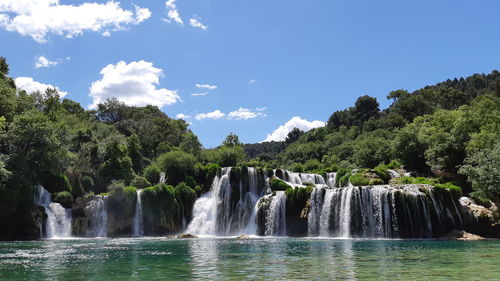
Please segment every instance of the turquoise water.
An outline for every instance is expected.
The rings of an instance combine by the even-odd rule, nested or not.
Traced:
[[[261,279],[274,280],[314,279],[319,280],[368,280],[372,279],[399,280],[500,280],[500,241],[467,241],[357,240],[278,238],[262,238],[239,240],[227,238],[205,238],[185,240],[155,238],[97,239],[51,240],[28,242],[0,242],[0,280],[184,280],[188,279],[219,280]]]

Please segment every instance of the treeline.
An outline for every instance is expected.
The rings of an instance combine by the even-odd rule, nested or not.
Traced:
[[[32,237],[34,229],[38,228],[36,220],[37,209],[33,201],[35,185],[42,185],[53,195],[52,199],[66,207],[71,207],[76,198],[111,192],[118,195],[134,189],[126,187],[147,188],[149,193],[173,199],[180,207],[183,200],[191,202],[193,198],[186,200],[187,194],[199,194],[208,188],[219,167],[235,165],[244,160],[244,151],[237,137],[231,134],[219,148],[203,151],[202,146],[185,121],[172,119],[155,106],[135,107],[128,106],[114,99],[98,105],[96,109],[86,110],[77,102],[61,98],[55,89],[48,89],[44,92],[27,93],[17,88],[13,79],[8,76],[9,68],[5,58],[0,58],[0,239]],[[166,173],[165,183],[175,188],[159,184],[162,171]]]
[[[374,168],[381,165],[400,166],[393,163],[400,163],[415,175],[431,178],[427,182],[450,182],[461,187],[465,193],[473,191],[472,195],[480,199],[488,198],[500,202],[500,72],[494,71],[490,74],[475,74],[469,77],[451,80],[417,90],[411,93],[405,90],[391,91],[386,98],[394,100],[387,109],[381,110],[376,98],[364,96],[358,98],[353,107],[334,112],[330,117],[325,127],[315,129],[301,135],[292,142],[282,143],[285,147],[283,151],[278,153],[269,161],[265,143],[257,144],[262,153],[252,153],[255,157],[249,163],[256,166],[285,168],[297,171],[323,172],[364,168]],[[288,136],[293,140],[297,134],[296,130]]]

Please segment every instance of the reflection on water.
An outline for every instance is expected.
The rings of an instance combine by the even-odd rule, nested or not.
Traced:
[[[256,238],[239,240],[227,238],[205,238],[186,240],[155,238],[128,238],[126,239],[100,239],[50,240],[27,242],[0,243],[0,280],[135,280],[166,279],[185,280],[200,279],[204,280],[277,279],[287,280],[302,279],[324,280],[401,279],[500,279],[497,262],[500,255],[500,241],[461,242],[455,241],[362,240],[311,239],[279,238]]]

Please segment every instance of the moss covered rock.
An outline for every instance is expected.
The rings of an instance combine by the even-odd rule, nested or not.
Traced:
[[[123,186],[117,186],[110,190],[107,203],[108,219],[108,235],[113,236],[123,236],[128,235],[132,232],[133,218],[135,213],[135,209],[137,197],[137,189],[131,186],[127,187]]]
[[[71,208],[73,203],[73,197],[71,193],[67,191],[64,191],[53,194],[53,198],[54,202],[61,204],[64,208]]]
[[[160,184],[144,189],[141,193],[141,197],[143,209],[144,225],[144,233],[147,235],[160,235],[173,232],[180,229],[181,215],[182,215],[180,206],[176,198],[175,188],[169,185]]]
[[[272,191],[284,191],[290,188],[291,188],[291,186],[287,184],[283,181],[277,178],[272,178],[269,183]]]

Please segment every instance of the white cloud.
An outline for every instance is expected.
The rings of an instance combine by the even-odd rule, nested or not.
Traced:
[[[202,92],[198,93],[192,93],[191,96],[203,96],[208,95],[208,92]]]
[[[259,111],[263,111],[267,110],[267,107],[260,107],[262,108],[257,108],[254,110]]]
[[[126,25],[137,25],[151,16],[151,12],[146,8],[141,8],[134,5],[135,10],[125,10],[120,7],[120,2],[110,1],[103,3],[95,3],[85,2],[79,5],[66,5],[60,4],[58,0],[2,0],[0,3],[0,27],[10,31],[14,31],[24,36],[30,36],[37,42],[42,43],[47,41],[47,35],[52,33],[70,38],[81,35],[86,31],[102,32],[105,36],[107,32],[120,30],[124,29]]]
[[[170,23],[172,20],[182,25],[183,23],[182,19],[179,12],[178,11],[175,2],[177,0],[169,0],[165,2],[165,4],[168,10],[167,12],[168,20],[163,20]]]
[[[43,93],[48,88],[55,88],[58,92],[61,98],[67,95],[67,92],[63,91],[62,91],[57,87],[54,86],[50,84],[46,84],[35,81],[32,77],[19,77],[15,79],[15,83],[18,89],[24,90],[29,94],[33,93],[34,92],[39,91]]]
[[[176,118],[179,119],[184,119],[182,120],[190,119],[191,117],[190,115],[182,114],[184,113],[180,113],[176,115]]]
[[[156,88],[159,84],[159,78],[162,73],[161,69],[153,67],[152,62],[140,61],[133,61],[128,64],[122,60],[115,65],[109,64],[101,70],[102,79],[93,82],[90,88],[90,95],[93,99],[93,104],[89,107],[96,108],[97,104],[105,102],[109,98],[116,98],[128,105],[135,106],[143,106],[151,104],[159,107],[176,103],[181,100],[176,91],[163,88]]]
[[[192,27],[199,28],[202,30],[207,30],[208,28],[208,26],[207,26],[202,23],[201,23],[200,19],[195,18],[191,18],[190,17],[189,22]]]
[[[248,83],[251,84],[255,83],[257,81],[255,79],[251,79],[251,81],[250,79]]]
[[[51,61],[45,57],[43,56],[38,56],[40,57],[36,58],[35,64],[35,68],[49,67],[58,65],[60,63],[56,61]]]
[[[326,126],[324,122],[316,120],[317,121],[309,121],[305,119],[295,116],[283,125],[279,127],[270,134],[268,134],[264,142],[273,141],[284,141],[286,138],[289,132],[296,128],[297,128],[303,131],[308,131],[314,128]]]
[[[258,117],[264,117],[267,115],[261,112],[253,112],[250,110],[249,109],[240,107],[238,110],[228,113],[228,117],[229,119],[244,120],[250,119]]]
[[[196,84],[195,87],[199,89],[204,89],[213,90],[218,88],[218,86],[217,85],[203,84]]]
[[[219,110],[217,110],[207,113],[202,113],[198,114],[195,116],[196,120],[211,119],[217,119],[221,118],[225,116],[225,114]]]

